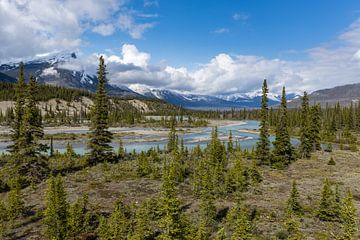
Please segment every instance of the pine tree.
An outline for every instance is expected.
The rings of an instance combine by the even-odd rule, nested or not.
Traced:
[[[179,239],[184,239],[187,233],[187,229],[186,225],[184,221],[184,217],[182,212],[179,199],[177,197],[177,193],[175,183],[175,173],[174,168],[171,162],[165,162],[163,169],[163,175],[161,197],[160,201],[161,203],[161,218],[159,222],[159,225],[161,232],[158,238],[162,240]]]
[[[125,149],[123,146],[123,142],[122,141],[120,137],[118,149],[118,152],[117,156],[118,154],[118,159],[120,160],[124,159],[126,154]]]
[[[215,240],[226,240],[226,235],[224,227],[223,227],[219,229],[216,235]]]
[[[11,189],[8,194],[8,200],[7,215],[12,221],[22,215],[25,209],[25,205],[23,199],[23,197],[21,191],[21,187],[18,179],[15,179],[11,184]]]
[[[94,166],[97,163],[107,161],[112,159],[113,155],[112,148],[110,144],[112,139],[112,133],[108,130],[109,124],[109,101],[106,92],[106,67],[104,62],[104,58],[101,56],[99,60],[98,77],[98,83],[97,87],[95,100],[91,110],[91,127],[90,140],[88,146],[90,150],[89,163]]]
[[[333,191],[332,191],[330,183],[328,179],[325,179],[324,182],[323,186],[321,199],[318,211],[318,216],[320,220],[327,221],[332,221],[336,220],[335,198]]]
[[[115,239],[127,239],[128,234],[129,232],[130,222],[129,220],[130,216],[130,212],[126,205],[125,205],[121,199],[119,199],[115,204],[115,208],[112,213],[108,220],[102,219],[100,223],[98,231],[100,239],[102,240]]]
[[[279,112],[280,118],[276,127],[276,132],[275,141],[273,142],[274,146],[272,162],[273,166],[277,168],[282,168],[288,165],[295,160],[295,152],[293,147],[290,141],[290,136],[288,128],[287,104],[286,99],[285,87],[283,87],[281,103]]]
[[[88,229],[90,224],[90,217],[88,213],[87,207],[88,203],[88,196],[84,195],[82,198],[78,199],[75,203],[70,206],[68,214],[67,223],[68,224],[67,237],[69,239],[81,239],[81,234],[85,233]]]
[[[284,225],[288,236],[287,239],[292,240],[300,240],[304,239],[303,235],[301,234],[300,229],[301,223],[299,217],[291,208],[287,208],[286,214],[285,216]]]
[[[168,138],[167,149],[168,152],[171,152],[175,150],[178,150],[178,137],[177,135],[175,125],[176,127],[176,119],[177,118],[173,117],[171,119],[171,124]]]
[[[38,87],[35,78],[31,75],[28,85],[27,89],[27,93],[25,102],[25,106],[22,125],[21,128],[22,135],[20,138],[20,143],[21,141],[22,148],[19,152],[24,156],[28,158],[34,158],[38,157],[40,153],[45,151],[47,149],[45,145],[38,143],[44,136],[43,126],[42,122],[42,118],[40,110],[37,106],[37,101],[35,97],[37,95]]]
[[[234,150],[233,140],[232,131],[230,130],[228,141],[227,145],[227,149],[228,153],[232,153]]]
[[[318,105],[315,105],[310,108],[310,118],[311,116],[310,125],[310,141],[312,145],[312,151],[322,150],[321,149],[321,138],[320,134],[321,128],[321,115],[320,117],[321,111],[319,103]]]
[[[294,180],[292,183],[292,187],[290,195],[287,202],[287,207],[289,210],[290,208],[292,212],[298,215],[301,215],[303,210],[301,205],[300,202],[300,195],[297,189],[296,181]]]
[[[0,199],[0,236],[2,239],[5,235],[7,231],[7,225],[9,218],[8,220],[8,215],[7,210],[4,203],[2,199]]]
[[[15,91],[15,103],[13,117],[11,126],[12,128],[12,132],[11,139],[13,143],[12,144],[8,146],[8,150],[12,153],[18,153],[18,151],[24,146],[21,146],[19,141],[22,136],[22,130],[21,128],[23,121],[24,110],[26,93],[26,86],[24,76],[24,67],[23,63],[20,63],[19,70],[19,77],[16,84]]]
[[[131,240],[141,240],[150,239],[153,232],[151,224],[151,211],[152,211],[151,207],[152,207],[150,202],[149,201],[145,201],[136,211],[135,216],[132,223],[133,227],[132,233],[131,234],[128,239]]]
[[[305,158],[309,158],[312,150],[312,145],[310,133],[310,118],[309,101],[308,97],[307,92],[304,92],[304,94],[302,98],[301,113],[301,118],[300,139],[300,149],[301,157]]]
[[[235,208],[236,216],[234,220],[233,231],[231,238],[231,240],[235,240],[242,239],[242,240],[253,239],[252,228],[251,224],[249,220],[246,212],[239,202],[238,202]]]
[[[268,90],[266,78],[263,83],[262,91],[261,110],[260,128],[259,141],[257,142],[256,149],[256,157],[260,165],[268,165],[270,162],[270,150],[269,129],[269,119],[268,100],[267,93],[268,95]]]
[[[44,212],[44,217],[45,233],[48,239],[52,239],[61,240],[65,239],[67,234],[67,230],[68,204],[66,198],[66,193],[63,185],[63,181],[60,176],[54,177],[53,176],[48,179],[48,187],[46,193],[46,208]]]
[[[358,230],[357,229],[357,220],[356,209],[353,202],[353,197],[351,191],[349,190],[345,198],[344,198],[340,213],[343,232],[341,239],[348,240],[356,239],[355,238]]]

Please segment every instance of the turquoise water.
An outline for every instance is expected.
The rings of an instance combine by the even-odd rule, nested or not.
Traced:
[[[258,130],[258,121],[252,121],[240,122],[240,121],[230,125],[218,127],[219,137],[221,141],[227,141],[231,129],[234,142],[238,141],[243,149],[250,149],[254,147],[258,139],[258,134],[256,133],[241,132],[240,130]],[[159,146],[162,150],[167,143],[167,139],[163,137],[160,138],[152,133],[148,135],[140,136],[135,136],[131,135],[123,137],[124,147],[127,152],[132,152],[134,149],[136,152],[145,151],[153,147]],[[201,147],[205,147],[209,141],[212,129],[211,127],[206,127],[204,128],[197,128],[198,131],[193,133],[179,133],[179,139],[183,138],[185,146],[191,149],[199,144]],[[83,154],[87,151],[86,146],[86,140],[81,141],[77,140],[69,141],[72,145],[76,153]],[[64,153],[68,141],[54,141],[54,149]],[[0,153],[6,151],[6,147],[10,142],[0,142]],[[88,130],[73,130],[69,129],[65,133],[86,133]],[[115,150],[118,148],[118,139],[114,139],[114,143],[111,143]],[[130,128],[133,130],[149,130],[145,128]],[[293,139],[293,143],[297,144],[299,140]],[[157,130],[165,131],[165,129],[154,129]],[[274,141],[273,136],[269,140]],[[157,137],[157,141],[153,139]]]

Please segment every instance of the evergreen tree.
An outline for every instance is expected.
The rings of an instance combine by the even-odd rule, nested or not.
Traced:
[[[232,131],[230,130],[228,141],[227,148],[228,153],[232,153],[234,150],[233,140]]]
[[[244,240],[253,239],[252,228],[251,224],[249,220],[246,212],[242,206],[240,205],[239,200],[237,204],[235,207],[236,216],[234,220],[233,231],[231,238],[231,240],[236,240],[240,239]]]
[[[310,153],[312,150],[312,145],[310,133],[310,118],[309,101],[308,97],[307,92],[304,92],[304,94],[302,98],[301,113],[301,118],[300,139],[300,149],[301,157],[305,158],[309,158],[310,157]]]
[[[287,239],[292,240],[300,240],[304,239],[300,231],[301,222],[298,216],[291,208],[287,208],[284,224],[287,234]]]
[[[98,77],[98,83],[97,87],[95,100],[91,110],[91,127],[90,140],[88,146],[90,150],[89,162],[92,166],[99,162],[103,162],[112,159],[113,155],[112,148],[110,144],[112,139],[112,133],[108,130],[109,124],[109,101],[106,92],[106,67],[104,62],[104,58],[101,56],[99,60]]]
[[[150,239],[153,233],[152,227],[151,224],[151,215],[152,213],[151,204],[149,201],[145,201],[136,211],[135,216],[132,223],[133,227],[132,233],[129,237],[128,239],[131,240],[141,240]]]
[[[340,213],[342,225],[343,233],[340,239],[347,240],[351,240],[356,238],[357,231],[357,220],[356,209],[353,202],[353,197],[351,191],[349,190],[343,202],[341,209],[341,213]]]
[[[292,187],[291,192],[289,198],[287,202],[287,207],[289,210],[290,208],[292,212],[298,215],[302,214],[302,207],[300,203],[300,195],[297,189],[296,181],[294,180],[292,183]]]
[[[110,217],[106,220],[105,218],[102,219],[99,226],[98,233],[101,240],[122,239],[127,239],[127,238],[129,231],[130,223],[129,219],[130,215],[130,212],[126,205],[125,205],[121,199],[119,199],[115,204],[115,208],[112,213]]]
[[[121,139],[120,137],[118,149],[118,153],[117,156],[118,154],[118,159],[121,160],[125,158],[126,152],[124,146],[123,148],[123,143]]]
[[[167,149],[168,152],[171,152],[175,150],[177,151],[178,149],[178,137],[177,135],[175,125],[176,127],[176,121],[175,117],[172,117],[171,121],[171,125],[169,134],[168,138]]]
[[[295,160],[295,152],[293,147],[290,141],[290,136],[288,126],[287,105],[286,98],[285,87],[283,87],[281,103],[279,112],[280,118],[276,127],[276,132],[275,141],[273,142],[274,146],[272,163],[274,167],[282,168],[288,165]]]
[[[12,122],[11,126],[12,130],[11,141],[12,139],[12,144],[8,146],[8,150],[12,153],[18,153],[18,151],[24,146],[21,146],[20,141],[21,138],[23,134],[22,133],[22,129],[21,127],[23,123],[24,108],[25,104],[26,90],[26,86],[24,76],[24,68],[23,63],[20,63],[19,70],[19,77],[16,84],[15,89],[15,103]]]
[[[66,193],[63,184],[63,179],[59,176],[55,177],[51,176],[48,181],[48,187],[46,193],[46,208],[44,212],[45,233],[49,240],[50,239],[62,240],[66,238],[67,232],[68,204],[66,198]]]
[[[15,179],[11,184],[11,189],[8,194],[8,200],[7,215],[12,222],[14,220],[23,214],[25,207],[22,194],[21,193],[21,187],[18,179]]]
[[[219,229],[216,235],[215,240],[226,240],[226,235],[224,227],[223,227]]]
[[[78,240],[82,239],[80,234],[83,234],[87,232],[90,224],[90,217],[88,213],[87,207],[88,203],[88,196],[84,195],[82,198],[78,199],[75,203],[70,206],[68,214],[67,223],[68,224],[67,237],[69,239]]]
[[[321,199],[320,204],[318,211],[318,216],[320,220],[327,221],[331,221],[336,220],[335,197],[333,191],[332,191],[330,183],[328,179],[325,179],[324,182],[323,186]]]
[[[260,119],[260,128],[259,141],[257,142],[256,149],[256,157],[260,165],[268,165],[270,162],[270,150],[269,129],[269,119],[268,100],[267,93],[268,95],[268,90],[266,78],[263,83],[262,92]]]
[[[24,111],[23,120],[21,127],[22,137],[21,135],[20,140],[22,147],[20,153],[28,158],[34,158],[38,157],[40,153],[46,150],[46,146],[38,142],[44,137],[43,125],[42,122],[42,118],[40,110],[37,106],[37,101],[35,97],[37,93],[38,89],[37,83],[34,77],[31,76],[29,82],[27,89],[27,92]]]
[[[311,116],[310,125],[310,141],[312,145],[312,151],[322,150],[321,149],[321,138],[320,134],[321,128],[321,115],[320,117],[321,111],[319,103],[318,105],[312,106],[310,110],[310,118]]]
[[[175,177],[176,177],[173,165],[173,163],[164,162],[164,164],[161,197],[161,218],[159,222],[159,225],[161,232],[158,238],[162,240],[179,239],[184,239],[187,234],[187,229],[186,225],[184,221],[184,217],[182,212],[179,199],[177,197],[177,193],[175,183]]]

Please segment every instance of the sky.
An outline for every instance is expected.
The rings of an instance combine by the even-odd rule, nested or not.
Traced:
[[[117,85],[136,86],[144,86],[169,89],[200,94],[224,95],[259,91],[263,78],[268,79],[270,91],[278,94],[284,84],[289,92],[312,91],[344,84],[360,82],[360,1],[356,0],[214,0],[29,0],[0,0],[0,62],[20,60],[52,53],[67,51],[75,51],[79,58],[61,67],[71,69],[95,72],[98,56],[104,55],[108,68],[110,83]]]

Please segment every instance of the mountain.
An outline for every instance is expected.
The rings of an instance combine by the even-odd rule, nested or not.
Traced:
[[[183,93],[178,91],[152,88],[139,84],[133,84],[128,87],[132,90],[145,97],[161,99],[178,106],[191,109],[219,109],[242,108],[259,108],[261,101],[261,92],[257,91],[252,93],[239,94],[223,95],[214,96]],[[273,94],[269,94],[269,106],[277,105],[280,101],[280,96]],[[289,94],[287,99],[292,99],[298,96],[294,94]]]
[[[327,105],[332,106],[338,103],[343,106],[347,106],[351,104],[351,102],[358,102],[360,99],[360,82],[355,84],[351,84],[339,86],[327,89],[318,90],[313,92],[309,95],[309,102],[311,105],[315,104],[319,104],[323,107]],[[295,99],[289,102],[289,107],[295,108],[301,106],[301,98]]]
[[[30,75],[35,76],[40,84],[45,84],[65,87],[83,89],[93,92],[96,90],[96,86],[98,81],[96,75],[87,72],[83,70],[70,70],[63,67],[64,64],[69,63],[77,58],[76,53],[57,53],[52,55],[31,59],[24,61],[24,70],[25,78],[29,79]],[[13,63],[0,64],[0,81],[7,82],[14,82],[18,76],[20,62],[15,62]],[[108,84],[107,87],[108,93],[113,96],[121,96],[138,97],[141,96],[124,86],[116,86]]]

